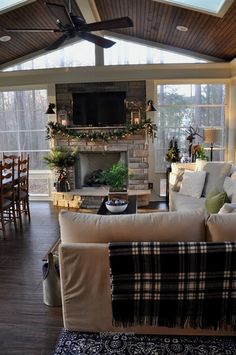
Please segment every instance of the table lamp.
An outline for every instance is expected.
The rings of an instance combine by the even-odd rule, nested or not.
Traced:
[[[221,128],[211,127],[207,127],[209,128],[204,128],[204,143],[210,144],[210,161],[214,160],[213,159],[213,152],[214,144],[220,141],[221,141],[222,134],[222,130]]]

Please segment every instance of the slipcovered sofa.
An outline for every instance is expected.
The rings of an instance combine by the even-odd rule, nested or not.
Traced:
[[[59,218],[61,237],[61,243],[59,249],[60,270],[64,327],[69,330],[100,332],[114,331],[119,332],[129,332],[154,334],[204,334],[233,335],[228,331],[216,331],[207,329],[175,328],[151,326],[117,327],[112,326],[112,311],[108,243],[113,242],[146,241],[173,242],[180,241],[185,242],[202,241],[216,242],[236,240],[236,215],[231,214],[225,215],[212,215],[208,218],[203,210],[194,210],[194,211],[150,213],[127,215],[118,215],[108,216],[78,213],[67,211],[61,211]]]
[[[197,209],[199,208],[206,209],[206,200],[208,196],[210,201],[212,191],[213,192],[215,188],[222,199],[222,206],[224,203],[236,203],[236,166],[231,163],[225,162],[210,162],[199,160],[195,163],[173,163],[171,167],[171,172],[169,178],[169,211],[182,211],[192,209]],[[224,191],[226,193],[225,200],[223,195]],[[217,209],[213,212],[216,213]]]

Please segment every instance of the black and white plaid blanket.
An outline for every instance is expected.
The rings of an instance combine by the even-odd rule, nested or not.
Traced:
[[[236,243],[232,242],[211,243],[203,242],[188,242],[170,243],[148,242],[135,242],[131,243],[113,243],[109,244],[112,296],[113,324],[117,326],[128,326],[143,325],[177,327],[207,328],[214,329],[229,329],[236,330]]]

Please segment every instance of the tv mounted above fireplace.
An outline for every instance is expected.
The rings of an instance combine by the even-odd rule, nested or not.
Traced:
[[[90,92],[88,93],[73,93],[73,124],[83,126],[111,126],[124,125],[126,122],[126,115],[125,106],[126,92]]]

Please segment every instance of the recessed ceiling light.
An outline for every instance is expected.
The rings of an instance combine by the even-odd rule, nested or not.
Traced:
[[[178,26],[175,28],[179,31],[186,32],[188,31],[188,28],[184,26],[180,26],[182,25]]]
[[[7,35],[5,36],[0,37],[0,41],[2,42],[6,42],[11,40],[11,36]]]

